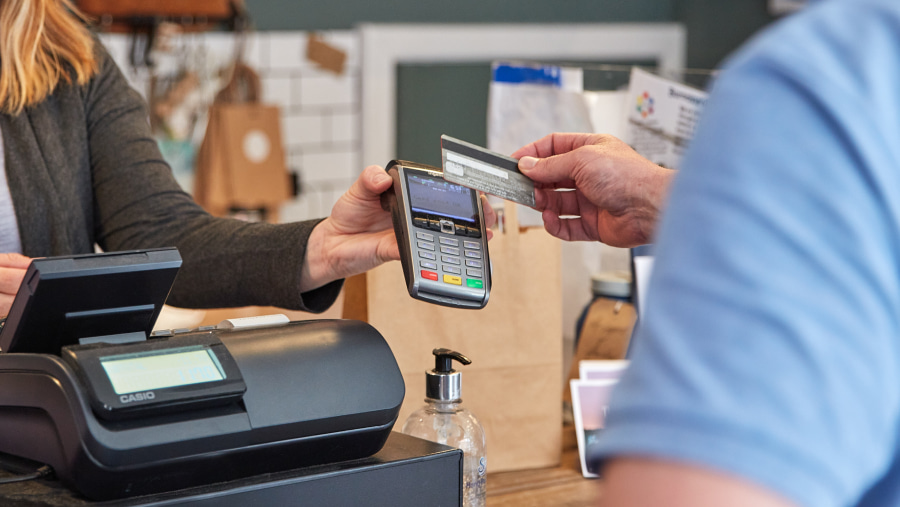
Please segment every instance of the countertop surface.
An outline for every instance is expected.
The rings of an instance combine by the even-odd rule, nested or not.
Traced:
[[[559,467],[488,474],[487,483],[487,506],[492,507],[596,507],[600,492],[599,480],[583,478],[581,471],[574,426],[563,426],[563,446],[561,462]]]

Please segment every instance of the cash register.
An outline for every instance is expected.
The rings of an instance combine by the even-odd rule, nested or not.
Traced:
[[[0,452],[51,466],[62,483],[93,500],[114,499],[191,487],[308,466],[367,457],[379,451],[388,438],[404,397],[404,382],[392,352],[382,336],[366,323],[344,320],[289,322],[286,317],[238,319],[207,327],[151,332],[182,261],[174,248],[33,260],[0,334]]]

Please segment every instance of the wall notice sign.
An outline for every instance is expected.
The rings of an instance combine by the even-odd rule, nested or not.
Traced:
[[[705,92],[678,82],[663,78],[651,73],[635,68],[631,73],[626,104],[627,113],[624,139],[641,155],[655,163],[670,168],[677,169],[684,152],[693,134],[707,96]]]

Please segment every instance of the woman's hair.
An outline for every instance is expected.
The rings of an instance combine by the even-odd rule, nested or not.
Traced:
[[[94,53],[94,40],[85,23],[84,17],[79,13],[70,0],[0,0],[0,111],[17,115],[26,107],[40,102],[53,92],[60,82],[84,84],[98,71]]]

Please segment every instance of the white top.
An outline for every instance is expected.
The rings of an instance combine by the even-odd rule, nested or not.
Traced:
[[[0,183],[0,223],[0,252],[5,253],[22,253],[22,250],[17,221],[15,214],[12,200],[6,176],[2,135],[0,135]]]

